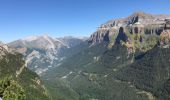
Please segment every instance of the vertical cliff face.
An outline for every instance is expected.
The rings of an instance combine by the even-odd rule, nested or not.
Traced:
[[[97,30],[97,31],[92,34],[89,40],[89,43],[95,45],[93,44],[104,42],[115,44],[115,42],[119,43],[121,39],[122,40],[124,41],[127,40],[131,40],[131,37],[130,39],[129,34],[136,34],[153,35],[157,35],[159,36],[164,29],[166,23],[168,18],[170,17],[170,15],[154,15],[141,12],[137,12],[128,17],[124,18],[117,19],[109,21],[106,23],[101,25]]]
[[[116,39],[116,43],[120,43],[121,41],[125,42],[128,41],[128,37],[125,33],[125,29],[122,27],[120,27],[118,35]]]
[[[91,44],[99,43],[104,42],[109,42],[109,35],[112,34],[108,31],[110,30],[104,29],[100,29],[98,30],[92,35],[91,36],[88,42]]]

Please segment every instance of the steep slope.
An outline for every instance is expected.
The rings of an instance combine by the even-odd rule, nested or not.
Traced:
[[[0,62],[0,97],[4,98],[2,99],[5,100],[43,100],[50,100],[50,97],[46,89],[39,78],[39,76],[25,67],[25,63],[23,59],[21,54],[17,53],[13,52],[15,51],[10,52],[9,48],[5,45],[1,43],[0,48],[1,46],[0,55],[1,55]],[[7,49],[3,47],[7,47],[9,49]]]
[[[168,100],[170,99],[168,95],[170,94],[168,85],[167,84],[169,80],[170,76],[169,77],[170,72],[169,63],[170,65],[169,58],[169,48],[163,48],[155,47],[155,48],[146,53],[141,59],[128,66],[120,71],[117,77],[120,79],[127,81],[129,81],[136,86],[141,89],[146,90],[153,93],[155,95],[161,100]],[[161,92],[164,91],[164,93]]]
[[[141,90],[136,89],[135,87],[131,87],[131,85],[125,82],[121,82],[121,81],[115,79],[114,77],[117,71],[129,64],[131,64],[132,56],[128,54],[126,47],[123,47],[118,45],[114,47],[114,49],[108,51],[107,49],[107,45],[105,44],[100,44],[86,49],[71,57],[64,61],[63,64],[52,70],[48,70],[44,76],[41,77],[43,77],[45,81],[52,81],[55,86],[61,85],[58,81],[62,82],[63,87],[69,87],[70,92],[71,94],[76,93],[75,97],[76,97],[80,100],[96,99],[105,100],[148,100],[147,96],[144,94],[138,94]],[[60,90],[61,87],[57,87],[58,89],[56,90]],[[65,90],[64,94],[68,93]]]
[[[117,78],[121,79],[125,81],[129,81],[136,85],[137,87],[148,91],[154,94],[158,99],[163,100],[168,100],[170,99],[169,94],[170,94],[169,87],[168,83],[169,83],[170,74],[170,70],[169,63],[170,65],[169,59],[170,55],[169,54],[170,36],[169,38],[170,31],[169,26],[168,28],[169,23],[166,23],[166,25],[165,29],[160,35],[159,44],[152,49],[145,53],[142,58],[137,60],[137,61],[123,69],[119,72]]]

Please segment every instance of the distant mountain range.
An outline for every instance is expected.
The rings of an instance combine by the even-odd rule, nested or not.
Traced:
[[[31,36],[24,39],[19,40],[9,43],[8,45],[13,48],[16,48],[18,52],[24,55],[26,62],[31,70],[35,71],[36,73],[40,75],[44,73],[43,72],[47,71],[49,68],[53,67],[57,67],[60,63],[62,60],[66,58],[64,55],[67,49],[71,48],[77,45],[82,43],[82,42],[86,40],[83,38],[81,39],[72,37],[54,38],[48,36],[48,35],[45,35],[41,36]]]

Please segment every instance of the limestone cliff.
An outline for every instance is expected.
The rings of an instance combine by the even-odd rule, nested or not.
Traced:
[[[142,12],[136,12],[130,16],[125,18],[115,19],[107,22],[103,24],[98,28],[96,32],[93,33],[89,39],[89,43],[92,45],[103,42],[111,43],[112,45],[116,43],[116,42],[118,43],[121,41],[119,40],[128,41],[132,41],[132,38],[129,38],[130,35],[136,34],[153,35],[157,35],[159,36],[164,29],[167,21],[170,17],[170,15],[157,15],[149,14]],[[142,36],[141,39],[140,37],[141,41],[142,41]]]

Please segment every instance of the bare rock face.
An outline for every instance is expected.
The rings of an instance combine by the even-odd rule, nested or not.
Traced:
[[[124,40],[125,38],[122,33],[127,33],[127,32],[131,34],[151,34],[160,35],[162,31],[163,31],[168,18],[170,17],[170,15],[155,15],[149,14],[142,12],[136,12],[130,16],[125,18],[116,19],[109,21],[104,24],[103,24],[98,28],[96,32],[93,33],[89,39],[89,43],[92,44],[94,44],[104,42],[108,42],[108,43],[112,41],[118,42],[118,40]],[[124,32],[121,32],[121,31],[123,27]],[[166,26],[167,28],[170,27],[170,26]],[[117,37],[117,39],[115,38],[112,37]],[[115,40],[112,40],[113,39]]]
[[[128,41],[128,36],[126,35],[123,27],[121,27],[120,26],[119,33],[116,39],[116,43],[120,43],[121,41],[126,42]]]
[[[96,43],[105,42],[109,42],[109,30],[105,29],[107,30],[98,30],[93,34],[91,36],[88,42],[92,44]]]
[[[160,46],[164,48],[169,48],[170,44],[170,30],[164,30],[160,35]]]

